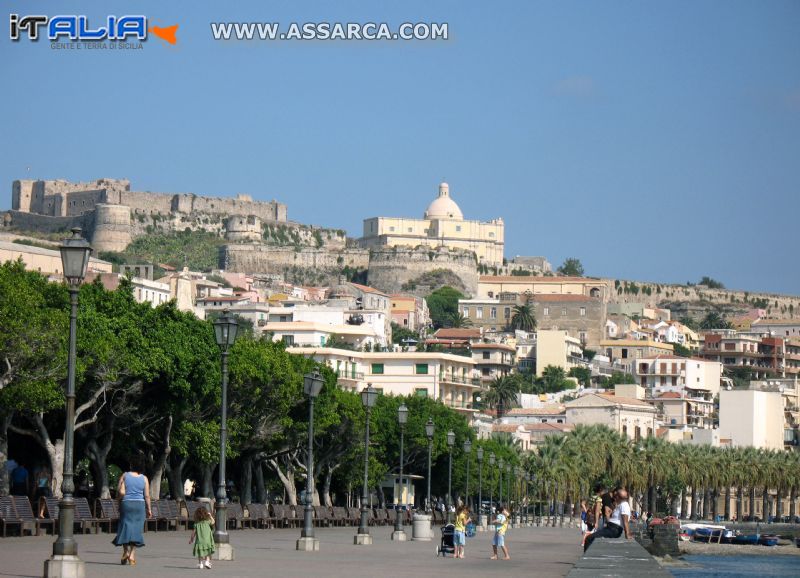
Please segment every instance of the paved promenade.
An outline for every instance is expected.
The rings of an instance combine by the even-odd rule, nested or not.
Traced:
[[[324,528],[315,530],[322,546],[318,553],[304,553],[295,551],[295,542],[301,531],[285,529],[231,531],[231,541],[235,548],[236,561],[215,563],[212,570],[200,570],[191,556],[188,532],[150,532],[145,535],[147,546],[137,552],[137,567],[119,566],[120,549],[112,547],[109,534],[77,535],[80,555],[86,563],[87,578],[115,577],[188,576],[192,574],[223,575],[227,577],[254,577],[258,576],[299,577],[345,576],[371,578],[384,575],[416,577],[431,576],[485,576],[493,574],[506,578],[520,576],[561,577],[567,575],[582,554],[577,529],[531,528],[509,529],[507,540],[513,560],[489,560],[491,533],[481,533],[467,540],[466,560],[436,558],[435,549],[440,541],[395,543],[390,540],[392,526],[369,529],[375,541],[371,546],[356,546],[352,544],[355,528]],[[0,576],[42,577],[43,562],[51,552],[53,536],[0,539]]]

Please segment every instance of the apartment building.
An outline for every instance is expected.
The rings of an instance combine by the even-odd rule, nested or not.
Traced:
[[[402,396],[415,395],[433,398],[469,417],[478,412],[473,407],[474,399],[481,391],[481,381],[473,358],[448,353],[430,352],[364,352],[333,348],[295,347],[287,349],[290,353],[310,357],[329,366],[337,374],[340,387],[358,393],[369,384],[383,393]]]
[[[666,355],[673,355],[674,348],[672,344],[658,342],[650,340],[618,339],[602,340],[600,346],[600,351],[610,359],[611,363],[621,368],[628,373],[634,374],[636,360],[640,358],[651,358]]]
[[[476,343],[471,345],[472,359],[475,361],[477,370],[480,374],[482,382],[486,387],[496,378],[509,375],[513,370],[515,366],[515,360],[516,348],[502,343]]]
[[[545,368],[549,366],[561,367],[566,373],[573,367],[579,367],[589,365],[583,357],[583,351],[579,340],[569,335],[568,331],[558,330],[538,330],[536,334],[536,361],[535,365],[537,377],[541,377]]]
[[[787,339],[759,331],[716,330],[705,334],[700,352],[701,357],[720,362],[727,369],[748,368],[753,379],[763,379],[789,377],[800,374],[800,340]]]

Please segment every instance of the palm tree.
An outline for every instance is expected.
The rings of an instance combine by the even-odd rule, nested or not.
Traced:
[[[528,332],[536,331],[536,321],[532,306],[527,302],[523,304],[514,306],[510,325],[512,330],[520,330]]]
[[[518,406],[518,389],[516,381],[506,376],[499,376],[493,380],[489,387],[489,389],[485,396],[486,403],[497,410],[497,417],[500,418],[509,409]]]
[[[472,320],[459,313],[455,313],[450,319],[450,327],[455,328],[466,328],[472,326]]]

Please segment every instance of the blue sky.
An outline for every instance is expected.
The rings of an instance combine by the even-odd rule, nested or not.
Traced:
[[[0,55],[2,134],[0,144],[0,209],[8,209],[13,178],[130,178],[135,189],[225,196],[242,192],[287,203],[291,220],[339,228],[359,236],[362,219],[378,215],[420,217],[444,176],[467,218],[506,219],[506,255],[545,255],[556,265],[571,255],[581,258],[587,274],[680,283],[709,275],[735,288],[800,293],[797,251],[800,174],[800,1],[496,2],[452,1],[360,2],[4,2]],[[82,13],[99,20],[111,14],[142,13],[164,25],[180,24],[176,47],[151,37],[140,51],[56,51],[46,42],[8,41],[7,17],[12,10],[28,14]],[[279,22],[447,22],[451,38],[444,42],[223,42],[212,40],[209,22],[238,20]]]

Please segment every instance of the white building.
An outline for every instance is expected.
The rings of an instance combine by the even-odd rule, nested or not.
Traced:
[[[167,302],[172,298],[171,289],[169,284],[138,277],[132,277],[131,283],[135,300],[140,303],[148,302],[154,307]]]
[[[784,448],[784,403],[782,392],[776,388],[772,389],[751,384],[748,389],[724,389],[720,391],[720,411],[719,428],[721,437],[730,439],[734,447],[751,447],[776,450]]]
[[[654,436],[656,429],[656,409],[650,404],[642,400],[607,394],[591,393],[565,403],[567,424],[573,425],[603,425],[633,440]]]
[[[415,395],[433,398],[471,418],[477,411],[473,406],[473,397],[480,392],[480,377],[475,370],[475,363],[470,357],[438,352],[365,352],[331,348],[294,347],[287,350],[291,353],[310,357],[329,366],[338,376],[339,385],[344,389],[359,392],[370,384],[382,393],[403,396]]]
[[[672,355],[657,355],[638,358],[633,367],[637,381],[641,386],[656,392],[677,391],[688,389],[698,392],[706,392],[713,397],[719,393],[722,374],[722,365],[718,362],[695,357],[689,358]]]

